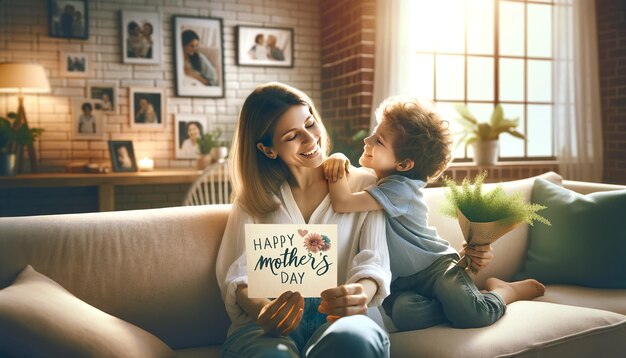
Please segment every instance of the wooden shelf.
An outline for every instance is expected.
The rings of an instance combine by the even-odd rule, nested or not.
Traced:
[[[7,177],[0,177],[0,189],[32,187],[75,187],[94,186],[98,188],[98,206],[100,211],[113,211],[115,207],[115,186],[141,185],[160,184],[177,184],[192,183],[202,172],[194,169],[164,169],[144,172],[130,172],[101,174],[93,173],[49,173],[23,174]]]

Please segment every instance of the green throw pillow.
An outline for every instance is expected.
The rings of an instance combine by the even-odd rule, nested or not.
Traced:
[[[583,195],[564,188],[542,179],[537,179],[534,184],[531,202],[547,206],[539,213],[551,221],[552,227],[537,223],[529,229],[529,246],[523,271],[517,278],[534,278],[546,284],[569,284],[601,288],[626,288],[626,190],[599,192]]]

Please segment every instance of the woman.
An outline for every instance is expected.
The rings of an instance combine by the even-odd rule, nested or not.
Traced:
[[[232,324],[222,354],[229,357],[286,356],[330,357],[335,356],[382,357],[388,356],[389,342],[385,331],[366,315],[369,307],[377,307],[388,294],[390,280],[389,261],[382,212],[338,214],[333,211],[321,165],[327,153],[328,139],[327,134],[311,100],[300,91],[280,83],[271,83],[258,87],[246,100],[242,108],[233,146],[233,181],[235,200],[221,244],[216,268],[218,281]],[[338,249],[338,287],[321,292],[321,298],[304,298],[297,292],[285,292],[274,299],[248,299],[244,227],[248,223],[303,224],[337,224],[338,238],[343,242]],[[350,176],[350,183],[355,189],[374,184],[374,176],[355,169]]]
[[[156,112],[153,106],[146,97],[139,100],[139,109],[136,114],[135,121],[137,123],[156,124],[160,123]]]
[[[217,86],[217,75],[214,67],[205,55],[199,52],[199,37],[195,31],[191,30],[182,31],[183,58],[184,58],[183,64],[184,74],[198,81],[206,86]]]
[[[188,137],[182,143],[180,149],[181,154],[187,157],[193,158],[197,157],[200,153],[199,145],[198,144],[198,140],[202,134],[202,127],[200,123],[196,121],[192,121],[187,123],[186,128],[186,132]]]

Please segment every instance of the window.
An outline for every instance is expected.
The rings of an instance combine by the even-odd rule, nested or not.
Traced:
[[[496,102],[501,104],[507,118],[517,117],[521,120],[517,130],[526,135],[527,142],[503,133],[500,137],[500,158],[506,160],[550,159],[554,158],[552,107],[552,11],[553,1],[509,0],[417,0],[406,2],[409,7],[407,23],[409,36],[410,63],[408,92],[420,97],[433,99],[445,118],[458,116],[452,107],[453,103],[464,103],[480,121],[488,121]],[[466,150],[460,145],[454,152],[455,158],[462,160],[472,157],[471,147]],[[459,129],[454,121],[450,121],[453,133]]]

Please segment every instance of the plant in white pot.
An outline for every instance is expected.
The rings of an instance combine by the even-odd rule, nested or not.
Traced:
[[[472,145],[474,153],[474,160],[477,165],[492,165],[496,163],[498,158],[499,142],[499,136],[503,133],[507,133],[522,140],[526,140],[525,136],[516,130],[519,123],[519,118],[508,119],[504,117],[504,112],[500,104],[496,105],[492,114],[489,122],[479,122],[464,104],[455,104],[454,108],[460,116],[454,119],[463,127],[460,133],[461,136],[456,145],[464,144],[467,149],[467,145]]]
[[[200,137],[197,142],[201,155],[198,159],[197,164],[198,169],[202,170],[203,169],[214,162],[223,161],[226,157],[228,153],[228,149],[220,139],[222,132],[218,127],[213,132],[207,132]]]
[[[0,117],[0,176],[15,175],[16,155],[17,150],[22,146],[29,145],[33,143],[37,137],[41,135],[43,129],[39,128],[31,128],[26,124],[19,125],[16,121],[17,116],[16,113],[10,112],[5,119],[5,117]]]

